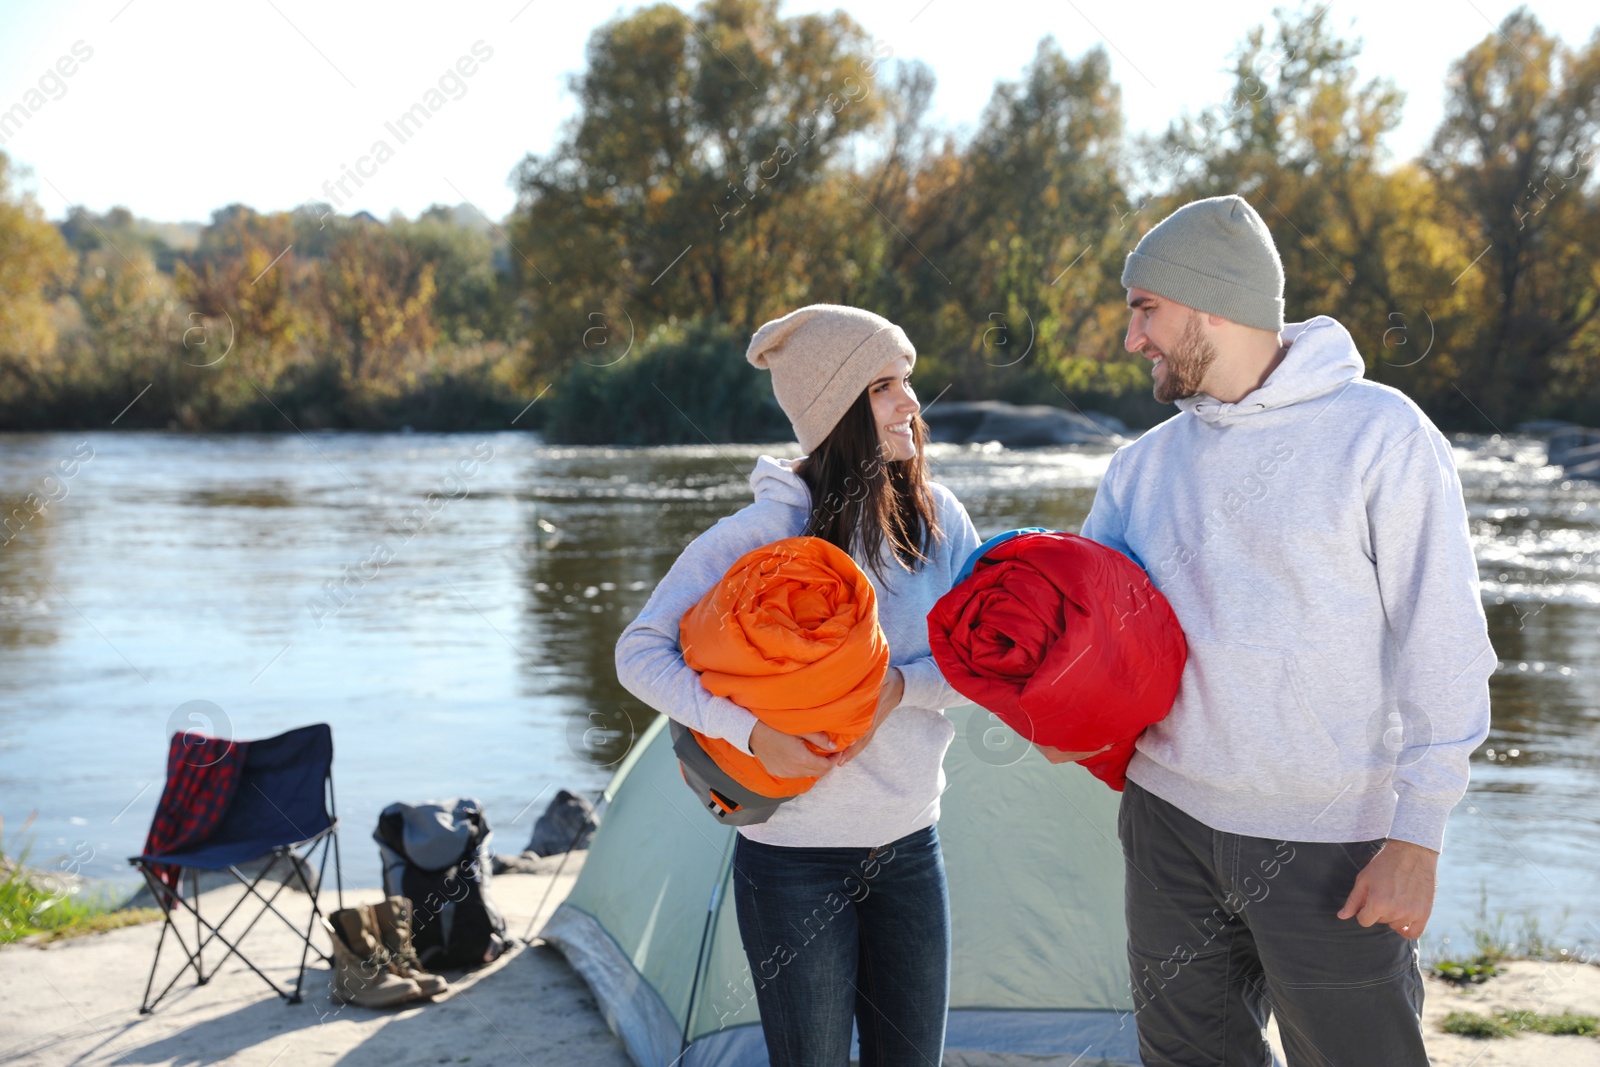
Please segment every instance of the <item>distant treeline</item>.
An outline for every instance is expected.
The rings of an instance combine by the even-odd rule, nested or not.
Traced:
[[[1247,34],[1233,57],[1234,87],[1223,99],[1180,116],[1161,137],[1128,137],[1104,50],[1072,58],[1046,37],[1016,82],[998,84],[973,133],[959,137],[927,120],[935,75],[924,63],[902,61],[844,13],[779,18],[777,0],[705,0],[691,15],[661,3],[610,21],[590,37],[586,69],[571,80],[580,109],[549,154],[527,156],[514,171],[518,207],[495,224],[465,208],[434,207],[415,219],[338,216],[324,203],[274,215],[228,206],[189,244],[118,209],[49,223],[0,158],[0,427],[169,427],[203,429],[542,427],[553,440],[641,442],[768,438],[788,431],[760,375],[741,361],[744,340],[765,319],[820,300],[869,307],[902,324],[919,348],[917,383],[925,401],[936,395],[1092,406],[1144,425],[1158,417],[1143,362],[1123,354],[1122,259],[1143,232],[1186,199],[1239,191],[1271,226],[1286,265],[1289,318],[1333,314],[1350,328],[1375,378],[1407,391],[1444,427],[1485,431],[1548,416],[1600,425],[1600,33],[1579,49],[1559,41],[1522,8],[1450,67],[1442,124],[1418,159],[1394,162],[1383,145],[1400,120],[1402,97],[1387,79],[1357,79],[1358,44],[1337,34],[1326,6],[1289,12]]]

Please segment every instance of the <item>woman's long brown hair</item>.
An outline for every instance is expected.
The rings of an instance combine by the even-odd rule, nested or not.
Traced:
[[[930,560],[931,545],[945,536],[937,520],[936,507],[929,484],[924,453],[927,425],[918,414],[909,420],[916,454],[905,461],[887,461],[868,391],[863,392],[821,444],[794,468],[810,489],[813,508],[802,535],[825,539],[871,568],[882,578],[882,548],[889,543],[896,559],[907,572]]]

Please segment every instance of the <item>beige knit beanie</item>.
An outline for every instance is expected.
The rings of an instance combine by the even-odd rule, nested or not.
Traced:
[[[752,337],[746,357],[753,366],[771,371],[775,396],[793,427],[802,449],[808,454],[815,450],[876,376],[893,360],[904,355],[914,367],[917,352],[901,328],[879,315],[853,307],[815,303],[764,324]]]

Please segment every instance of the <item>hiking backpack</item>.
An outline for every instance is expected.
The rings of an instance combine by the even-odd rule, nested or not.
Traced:
[[[476,967],[495,960],[506,948],[506,921],[488,894],[491,872],[488,843],[492,833],[480,803],[473,797],[416,804],[394,803],[382,810],[374,833],[383,863],[383,893],[407,897],[413,905],[412,941],[423,966],[431,970]]]

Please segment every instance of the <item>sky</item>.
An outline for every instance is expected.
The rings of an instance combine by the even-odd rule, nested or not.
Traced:
[[[368,162],[359,188],[347,178],[339,210],[415,215],[433,203],[469,203],[498,220],[516,203],[509,174],[524,155],[549,151],[576,106],[567,79],[582,69],[587,38],[600,24],[642,5],[564,0],[475,0],[471,3],[338,4],[323,0],[233,0],[225,4],[160,0],[0,0],[0,119],[20,103],[31,112],[19,128],[0,127],[1,149],[27,171],[16,180],[56,220],[77,203],[101,213],[118,204],[157,221],[207,221],[213,211],[238,201],[267,212],[332,198],[328,190],[382,138],[394,149],[382,163]],[[783,15],[843,8],[896,57],[924,59],[939,77],[932,117],[943,126],[971,132],[997,80],[1015,80],[1045,34],[1073,57],[1098,44],[1107,49],[1130,131],[1157,132],[1186,108],[1193,114],[1228,98],[1227,60],[1251,25],[1270,22],[1274,0],[1202,3],[1167,0],[847,0],[843,4],[787,0]],[[1389,77],[1407,94],[1403,122],[1388,143],[1402,159],[1419,152],[1440,119],[1447,67],[1518,5],[1498,0],[1328,0],[1329,16],[1338,32],[1363,39],[1362,75]],[[1572,45],[1586,43],[1600,24],[1600,9],[1590,0],[1530,0],[1533,14]],[[402,143],[387,127],[432,90],[442,90],[444,103]]]

